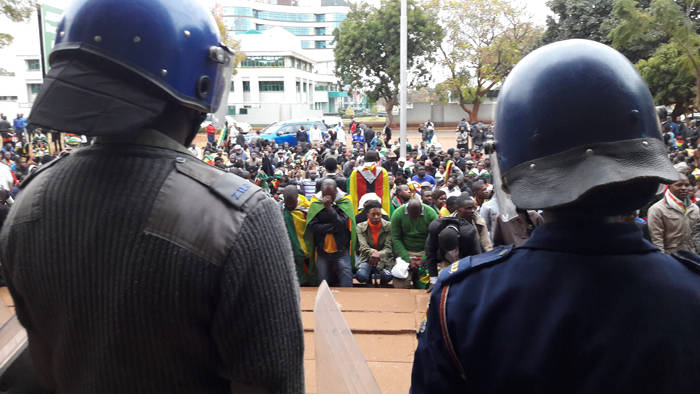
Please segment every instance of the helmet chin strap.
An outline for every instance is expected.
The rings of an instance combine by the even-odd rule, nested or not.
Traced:
[[[186,147],[190,146],[192,142],[196,136],[199,131],[201,123],[206,119],[207,114],[205,113],[199,113],[199,116],[195,116],[192,121],[193,122],[191,127],[192,131],[185,141],[185,145]]]

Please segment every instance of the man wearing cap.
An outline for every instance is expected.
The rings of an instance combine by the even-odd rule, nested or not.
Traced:
[[[303,332],[293,257],[278,204],[250,182],[202,162],[187,151],[207,113],[216,113],[230,84],[234,54],[225,45],[210,10],[198,0],[168,1],[72,0],[56,30],[56,41],[49,58],[50,67],[27,122],[36,127],[97,137],[94,143],[46,164],[28,178],[0,233],[0,262],[16,307],[17,317],[26,330],[32,363],[45,390],[57,393],[210,393],[255,392],[304,393]]]
[[[541,47],[520,60],[504,82],[499,95],[495,150],[502,182],[500,215],[531,209],[544,209],[545,221],[521,247],[506,246],[458,261],[443,270],[433,289],[425,327],[420,332],[412,369],[412,394],[465,392],[486,393],[696,393],[700,383],[700,256],[683,251],[668,255],[644,239],[640,230],[626,218],[654,196],[660,183],[675,183],[679,177],[667,157],[651,94],[634,67],[622,54],[602,44],[585,40],[567,40]],[[548,116],[541,116],[540,108],[547,108]]]

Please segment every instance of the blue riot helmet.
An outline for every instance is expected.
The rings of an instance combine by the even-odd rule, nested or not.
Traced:
[[[223,43],[216,23],[211,13],[199,0],[174,1],[170,0],[74,0],[67,9],[56,31],[56,42],[49,58],[51,68],[46,77],[44,85],[35,102],[30,119],[30,123],[58,130],[70,131],[88,135],[105,135],[146,126],[163,114],[167,103],[173,103],[200,113],[208,113],[216,111],[228,86],[233,65],[233,54]]]
[[[657,189],[659,183],[672,183],[679,178],[667,156],[651,94],[632,64],[621,54],[608,46],[588,40],[567,40],[548,45],[533,51],[516,65],[504,83],[499,95],[496,117],[495,148],[502,189],[508,192],[515,206],[522,209],[556,209],[579,204],[602,188],[623,193],[607,196],[606,206],[598,206],[600,211],[638,208],[645,203]]]

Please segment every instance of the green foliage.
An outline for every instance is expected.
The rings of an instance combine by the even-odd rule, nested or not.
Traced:
[[[696,93],[696,78],[695,74],[688,66],[683,51],[674,44],[665,44],[658,48],[652,57],[647,60],[641,60],[636,65],[640,73],[648,85],[657,103],[672,103],[676,104],[676,109],[678,113],[684,113],[688,109],[688,105],[692,103]]]
[[[365,3],[352,4],[346,20],[334,32],[336,73],[345,83],[365,91],[371,102],[383,98],[388,107],[396,104],[400,79],[400,0],[382,0],[379,8],[372,7]],[[444,34],[437,21],[435,11],[417,4],[414,0],[408,0],[408,64],[409,74],[414,78],[408,86],[419,86],[428,80],[430,75],[428,68],[434,48],[438,46]]]
[[[541,40],[541,44],[548,44],[557,41],[576,38],[593,40],[604,43],[609,43],[608,36],[610,29],[609,24],[603,23],[609,19],[613,6],[613,0],[551,0],[546,3],[555,16],[548,16],[546,22],[547,28]]]
[[[510,0],[434,0],[433,6],[440,9],[441,23],[446,33],[446,39],[440,49],[443,64],[450,72],[450,78],[436,89],[439,97],[444,100],[447,92],[451,92],[453,98],[457,98],[465,111],[470,114],[471,119],[476,121],[478,114],[478,105],[486,94],[506,77],[516,63],[535,46],[541,32],[530,20],[522,16],[526,14]],[[464,104],[473,103],[475,107],[470,110]]]
[[[34,10],[35,10],[36,4],[34,0],[0,0],[0,16],[3,16],[14,22],[21,22],[26,21]],[[0,33],[0,48],[4,47],[12,43],[13,39],[12,35],[5,33]]]
[[[688,74],[694,75],[695,91],[695,105],[700,104],[700,45],[699,23],[693,16],[698,11],[694,1],[652,0],[645,9],[635,0],[616,0],[612,14],[619,20],[619,24],[609,34],[614,47],[622,49],[642,45],[652,40],[659,40],[666,42],[654,52],[653,56],[637,65],[641,70],[644,65],[647,74],[646,80],[654,95],[659,100],[677,100],[672,102],[660,101],[659,104],[673,104],[681,108],[688,108],[693,105],[692,98],[688,98],[686,89]],[[660,62],[671,63],[665,67],[673,67],[672,80],[668,82],[669,75],[659,75]],[[647,78],[665,78],[667,87],[661,88],[655,80]]]
[[[223,22],[223,16],[216,12],[216,9],[213,9],[212,12],[221,36],[225,45],[234,52],[234,61],[233,74],[235,75],[237,71],[239,65],[246,57],[244,53],[240,52],[240,42],[237,41],[230,38]]]

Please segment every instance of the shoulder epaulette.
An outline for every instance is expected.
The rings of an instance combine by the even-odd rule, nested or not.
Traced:
[[[245,203],[255,196],[260,197],[264,195],[261,188],[246,180],[234,174],[222,171],[215,168],[194,158],[188,158],[178,157],[175,164],[177,171],[187,176],[204,185],[228,203],[237,209],[241,209]]]
[[[38,167],[36,171],[35,171],[24,179],[21,184],[19,188],[23,189],[35,178],[41,173],[53,166],[62,159],[69,156],[71,152],[64,152],[53,160]]]
[[[687,251],[679,251],[672,254],[674,258],[696,273],[700,273],[700,256],[694,253]]]
[[[514,248],[512,245],[498,247],[488,252],[482,254],[466,257],[454,263],[442,270],[438,280],[444,284],[453,282],[473,272],[493,265],[503,261],[511,254]]]

